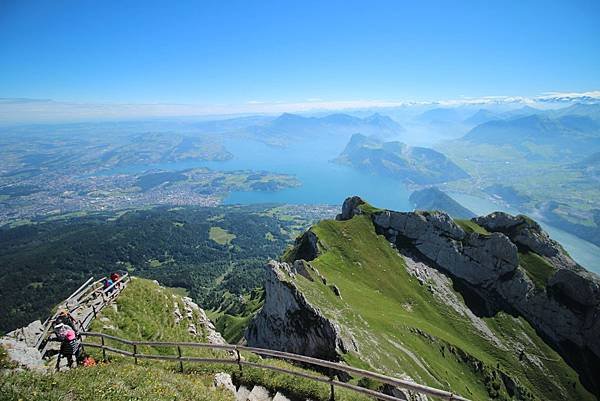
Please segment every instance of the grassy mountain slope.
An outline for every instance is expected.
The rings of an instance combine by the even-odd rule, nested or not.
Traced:
[[[139,365],[134,365],[132,360],[109,354],[111,363],[101,363],[93,367],[82,367],[69,371],[46,375],[25,372],[9,375],[0,387],[7,400],[29,399],[34,400],[116,400],[130,399],[139,400],[189,400],[224,401],[234,400],[231,395],[223,391],[217,391],[212,388],[213,374],[206,372],[175,374],[178,365],[171,363],[140,361]],[[98,331],[124,338],[153,341],[206,341],[203,331],[197,338],[187,332],[188,325],[183,321],[179,324],[175,323],[173,312],[173,303],[177,302],[183,313],[183,304],[178,293],[167,288],[162,288],[150,281],[142,279],[134,279],[117,300],[115,308],[107,307],[93,323],[89,331]],[[159,348],[139,347],[138,353],[172,354],[172,350]],[[107,339],[107,345],[130,351],[130,347]],[[103,355],[97,350],[90,348],[85,350],[100,361]],[[89,338],[85,341],[98,342],[95,338]],[[190,354],[199,353],[193,349]]]
[[[264,299],[264,289],[258,288],[249,293],[242,295],[235,295],[228,292],[224,294],[221,302],[215,310],[207,311],[208,315],[215,324],[217,329],[228,343],[237,343],[242,339],[245,330],[251,320],[263,305]]]
[[[593,396],[582,387],[575,372],[542,340],[525,320],[501,312],[492,317],[482,319],[492,335],[485,335],[474,327],[474,321],[432,295],[427,282],[423,284],[407,272],[405,261],[383,236],[377,235],[368,215],[359,215],[347,221],[323,221],[311,229],[319,239],[321,255],[310,263],[327,279],[328,285],[296,275],[294,281],[312,304],[317,306],[325,316],[335,320],[351,332],[358,344],[359,352],[345,355],[346,361],[354,365],[367,367],[394,375],[407,374],[419,382],[453,391],[473,399],[508,399],[516,393],[522,399],[536,399],[553,400],[564,399],[593,400]],[[341,297],[335,296],[330,285],[338,286]],[[532,358],[524,358],[520,353],[521,348]],[[462,301],[460,294],[454,293]]]
[[[273,391],[283,390],[288,395],[302,399],[309,398],[316,401],[327,401],[329,396],[329,385],[322,383],[317,383],[278,372],[246,367],[240,375],[237,365],[203,364],[184,363],[184,373],[180,373],[178,363],[139,359],[137,366],[131,359],[108,353],[109,362],[92,367],[80,367],[70,371],[44,375],[27,372],[9,373],[0,380],[0,400],[12,400],[56,401],[65,399],[76,401],[106,400],[110,401],[133,400],[170,400],[229,401],[235,399],[231,394],[212,388],[214,372],[229,372],[233,377],[235,382],[249,386],[261,385]],[[180,291],[160,286],[146,279],[135,278],[118,298],[115,307],[106,307],[93,323],[90,331],[102,332],[131,340],[194,342],[206,342],[205,330],[198,326],[198,337],[189,333]],[[282,361],[264,360],[253,354],[244,354],[245,360],[312,374],[317,374]],[[233,358],[228,353],[197,348],[181,348],[184,356]],[[138,346],[138,353],[169,355],[176,353],[173,348]],[[336,401],[367,400],[345,390],[336,390]],[[173,311],[175,301],[184,316],[183,320],[177,324]],[[129,346],[110,340],[105,340],[107,345],[125,350],[131,350]],[[103,353],[89,346],[86,351],[100,361]],[[95,338],[87,338],[88,342],[100,342]],[[194,311],[194,322],[199,315]],[[3,357],[0,353],[0,368]]]

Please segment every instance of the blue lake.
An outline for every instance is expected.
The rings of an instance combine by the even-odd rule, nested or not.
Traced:
[[[376,206],[401,211],[413,210],[408,198],[411,192],[400,182],[389,178],[366,174],[349,167],[331,163],[331,159],[340,153],[346,141],[314,141],[308,145],[298,146],[294,145],[293,149],[285,149],[270,147],[258,142],[249,140],[225,140],[224,144],[235,157],[231,160],[218,162],[191,161],[138,166],[127,166],[104,172],[106,174],[140,172],[153,169],[178,170],[197,167],[208,167],[215,170],[229,171],[240,170],[260,170],[291,174],[297,177],[303,184],[299,187],[270,192],[233,192],[223,201],[226,204],[284,203],[293,204],[329,204],[340,205],[346,197],[354,195],[360,196]],[[576,261],[593,271],[600,273],[600,248],[575,236],[549,225],[541,223],[545,230],[556,240],[560,242]],[[515,214],[520,212],[487,199],[454,193],[450,195],[460,203],[479,215],[487,214],[499,210]]]
[[[253,140],[225,140],[224,143],[228,150],[236,156],[232,160],[215,162],[191,161],[145,165],[122,166],[102,173],[108,175],[118,173],[137,173],[152,169],[178,170],[199,167],[208,167],[215,170],[227,171],[244,170],[259,170],[290,174],[301,180],[302,186],[271,192],[233,192],[225,199],[224,204],[248,204],[273,202],[295,204],[341,204],[347,196],[358,195],[378,206],[398,210],[411,210],[408,200],[410,193],[402,182],[388,178],[361,173],[349,167],[332,163],[330,159],[342,151],[344,144],[339,142],[325,141],[317,141],[301,146],[294,145],[294,150],[271,147]]]

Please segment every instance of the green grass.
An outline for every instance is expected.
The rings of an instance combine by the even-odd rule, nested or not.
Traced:
[[[466,233],[475,233],[483,235],[490,235],[491,233],[485,229],[485,228],[470,220],[464,219],[454,219],[455,223],[461,227]]]
[[[99,316],[105,320],[97,319],[92,324],[91,331],[103,332],[126,339],[155,341],[206,342],[204,337],[194,337],[187,333],[187,324],[176,325],[173,315],[173,295],[178,295],[178,291],[168,288],[163,288],[148,280],[135,278],[118,298],[116,310],[111,307],[105,308]],[[178,363],[147,360],[140,360],[138,365],[131,364],[131,359],[109,353],[109,367],[114,367],[117,374],[121,369],[134,370],[151,370],[158,381],[164,375],[177,376],[171,380],[183,381],[191,380],[208,385],[212,379],[214,373],[225,372],[231,373],[237,382],[249,385],[261,385],[273,391],[284,390],[288,395],[303,398],[310,397],[316,401],[327,401],[329,396],[329,386],[281,373],[245,367],[241,375],[236,365],[200,364],[184,363],[185,374],[178,373]],[[264,360],[254,354],[244,354],[245,358],[254,362],[267,364],[311,374],[317,374],[284,361],[272,360]],[[183,356],[230,357],[223,352],[192,348],[183,348]],[[137,352],[144,353],[165,354],[174,355],[174,348],[146,347],[139,346]],[[248,311],[261,305],[261,291],[256,291],[255,297],[248,296]],[[338,400],[363,400],[352,392],[341,390],[336,392],[339,396]],[[126,346],[107,339],[107,345],[129,350]],[[101,360],[101,352],[89,349],[91,353],[96,359]],[[137,387],[147,386],[148,382],[141,379]],[[229,399],[214,397],[215,401]],[[170,399],[196,399],[183,397]],[[179,309],[185,315],[182,304]],[[152,397],[142,397],[139,399],[152,399]],[[97,341],[88,337],[88,341]],[[195,391],[206,391],[199,388]],[[76,371],[89,369],[83,368]],[[128,399],[125,395],[122,399]]]
[[[236,235],[228,232],[228,231],[218,226],[210,227],[209,234],[209,238],[217,243],[221,245],[229,245],[232,240],[236,238]]]
[[[404,261],[384,237],[376,234],[369,216],[361,215],[347,221],[324,221],[313,227],[324,250],[318,258],[311,262],[327,279],[328,284],[337,285],[342,295],[341,299],[318,280],[313,282],[298,275],[293,280],[312,304],[318,306],[326,316],[335,320],[359,343],[359,352],[343,356],[348,363],[396,376],[406,373],[418,382],[451,391],[476,400],[493,399],[510,399],[500,377],[502,372],[516,379],[524,390],[535,394],[538,399],[551,400],[563,399],[566,392],[574,399],[589,400],[594,399],[579,383],[575,372],[548,346],[537,335],[528,323],[501,313],[485,320],[490,329],[503,345],[504,349],[488,339],[474,327],[471,321],[431,294],[426,285],[421,285],[406,270]],[[542,357],[543,368],[519,360],[519,354],[515,349],[520,343],[531,354]],[[474,231],[478,226],[469,225]],[[578,383],[573,390],[573,382]]]
[[[109,401],[132,400],[150,400],[167,401],[178,400],[219,401],[234,400],[233,396],[225,392],[211,389],[214,373],[225,372],[231,373],[236,382],[250,386],[261,385],[274,392],[282,390],[289,396],[301,399],[311,398],[315,401],[325,401],[329,399],[329,385],[269,370],[245,367],[241,373],[236,365],[222,365],[210,363],[196,364],[184,363],[184,373],[178,372],[178,363],[140,359],[137,365],[132,363],[132,359],[109,353],[108,362],[92,367],[80,367],[70,371],[44,375],[27,372],[11,373],[0,380],[0,399],[7,400],[57,401],[61,400],[80,401],[105,400]],[[162,341],[190,341],[205,342],[206,338],[196,338],[187,333],[187,324],[176,325],[172,312],[178,291],[161,287],[148,280],[135,278],[117,299],[116,308],[107,306],[93,323],[90,331],[98,331],[128,339]],[[253,354],[244,354],[245,358],[250,361],[314,375],[319,374],[283,361],[269,359],[265,360]],[[368,401],[347,390],[336,390],[336,401]],[[186,348],[183,355],[231,357],[223,353],[218,354],[208,350]],[[138,353],[173,354],[173,348],[147,347],[138,347]],[[102,354],[89,346],[87,351],[100,362]],[[127,350],[127,346],[107,339],[107,345]],[[5,363],[5,354],[0,352],[0,363]],[[85,341],[94,341],[90,337]]]
[[[537,288],[541,289],[545,288],[548,280],[555,271],[554,267],[542,257],[532,252],[519,252],[519,265],[524,268],[525,272]]]
[[[328,401],[330,392],[329,385],[325,383],[321,383],[269,370],[257,369],[244,367],[243,373],[236,372],[232,372],[235,380],[250,386],[259,384],[273,391],[284,389],[286,394],[293,399],[303,400],[307,399],[317,401]],[[319,376],[319,374],[306,369],[303,369],[280,360],[264,360],[253,358],[248,360],[303,373]],[[350,390],[335,388],[335,401],[371,401],[373,400]]]
[[[104,400],[108,401],[139,400],[172,401],[179,400],[218,401],[234,401],[233,395],[222,390],[212,389],[212,375],[192,374],[180,374],[164,367],[159,363],[152,366],[141,366],[126,362],[120,363],[100,364],[93,367],[78,368],[71,371],[44,375],[30,372],[14,373],[3,376],[0,382],[0,399],[7,401],[64,401],[89,401]]]
[[[368,215],[368,214],[372,214],[383,210],[384,209],[377,208],[366,202],[358,207],[364,213]]]
[[[106,307],[101,314],[102,319],[94,320],[89,331],[96,331],[131,340],[160,341],[194,341],[201,342],[206,340],[206,333],[199,331],[198,336],[194,336],[188,333],[188,321],[185,315],[184,305],[181,299],[181,290],[161,287],[152,281],[138,278],[133,278],[129,285],[117,299],[115,307]],[[181,322],[176,323],[174,314],[175,302],[184,318]],[[161,353],[169,351],[151,348],[147,350]],[[197,322],[198,314],[194,311],[193,320]]]
[[[256,289],[251,292],[246,294],[242,297],[237,296],[228,292],[224,293],[222,302],[216,310],[206,312],[214,323],[217,329],[229,343],[237,343],[242,339],[243,335],[251,320],[261,308],[264,302],[264,289]]]
[[[9,359],[7,352],[4,348],[0,346],[0,370],[10,368],[16,367],[16,364]]]

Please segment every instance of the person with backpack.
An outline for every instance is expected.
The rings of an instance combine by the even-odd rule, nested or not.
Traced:
[[[109,293],[113,291],[114,289],[114,287],[112,287],[113,283],[113,281],[109,278],[105,278],[103,282],[103,286],[104,290],[106,290],[110,288],[110,290],[106,291]]]
[[[70,313],[66,310],[61,310],[58,315],[54,322],[55,326],[61,323],[68,326],[73,329],[73,330],[76,334],[78,337],[78,333],[77,322]]]
[[[60,361],[63,356],[67,358],[68,367],[71,368],[73,364],[73,357],[78,365],[83,359],[83,347],[74,330],[69,326],[59,322],[54,328],[55,338],[50,339],[50,341],[57,341],[61,343],[56,364],[56,371],[59,371],[60,367]]]

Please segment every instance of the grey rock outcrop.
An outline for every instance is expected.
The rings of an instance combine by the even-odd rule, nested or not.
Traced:
[[[514,216],[503,212],[495,212],[488,215],[474,218],[473,221],[491,232],[500,232],[509,237],[512,242],[516,244],[519,248],[532,251],[547,258],[557,269],[566,268],[576,268],[577,264],[572,258],[565,253],[561,245],[557,242],[551,239],[548,234],[544,231],[537,222],[523,215]]]
[[[393,385],[386,384],[383,388],[384,393],[405,401],[428,401],[428,397],[426,395],[417,393],[406,389],[392,386]],[[403,375],[403,379],[412,381],[409,376]]]
[[[363,214],[359,207],[366,202],[361,198],[357,196],[353,196],[346,199],[343,204],[342,209],[342,213],[336,216],[336,220],[347,220],[351,219],[354,215],[359,214]]]
[[[554,289],[569,299],[574,301],[583,306],[596,306],[600,305],[600,280],[592,273],[582,270],[559,269],[548,281],[548,286]]]
[[[304,260],[302,259],[298,259],[293,262],[293,268],[297,273],[311,281],[315,281],[309,272],[310,264]]]
[[[38,319],[27,326],[8,333],[0,339],[0,346],[6,349],[9,359],[19,367],[41,372],[45,372],[47,368],[41,354],[35,345],[39,336],[43,330],[43,325]]]
[[[234,395],[238,394],[237,393],[237,389],[233,383],[231,375],[228,373],[220,372],[214,375],[213,384],[215,388],[222,388],[230,392]]]
[[[537,223],[524,216],[512,216],[505,213],[494,213],[487,216],[473,219],[473,221],[488,230],[490,234],[467,233],[443,212],[406,212],[380,211],[372,214],[372,220],[378,233],[382,234],[399,248],[417,250],[436,267],[465,282],[486,303],[493,304],[492,310],[507,310],[522,316],[555,345],[567,360],[579,361],[583,358],[590,362],[579,371],[590,380],[600,372],[597,366],[600,362],[600,278],[577,264],[563,251],[562,247],[548,236]],[[536,288],[519,263],[519,250],[531,251],[541,256],[551,264],[555,270],[544,289]]]
[[[269,391],[265,388],[261,386],[254,386],[247,398],[248,401],[271,401],[271,399]]]
[[[263,308],[251,323],[246,332],[245,337],[250,346],[279,350],[332,360],[338,360],[341,353],[357,350],[351,335],[345,334],[336,322],[324,316],[319,309],[309,303],[301,291],[297,288],[292,279],[297,272],[292,265],[271,260],[267,265],[267,278],[265,284],[266,296]]]
[[[226,342],[220,333],[216,329],[213,323],[207,316],[204,310],[201,308],[188,297],[182,297],[182,300],[189,323],[188,332],[195,336],[199,335],[197,327],[202,328],[206,335],[207,341],[211,344],[224,345]],[[198,317],[196,322],[194,320],[194,311]]]
[[[310,230],[308,230],[301,236],[296,239],[294,248],[295,250],[294,260],[303,259],[301,260],[310,261],[318,257],[319,254],[318,239],[315,233]]]
[[[467,234],[446,214],[442,212],[412,212],[406,213],[400,212],[384,211],[373,214],[373,221],[378,230],[382,233],[392,242],[396,243],[400,246],[408,245],[413,246],[426,257],[456,276],[474,285],[483,286],[492,286],[499,278],[515,271],[518,266],[517,248],[504,234],[496,233],[489,236],[481,236],[475,233]]]

